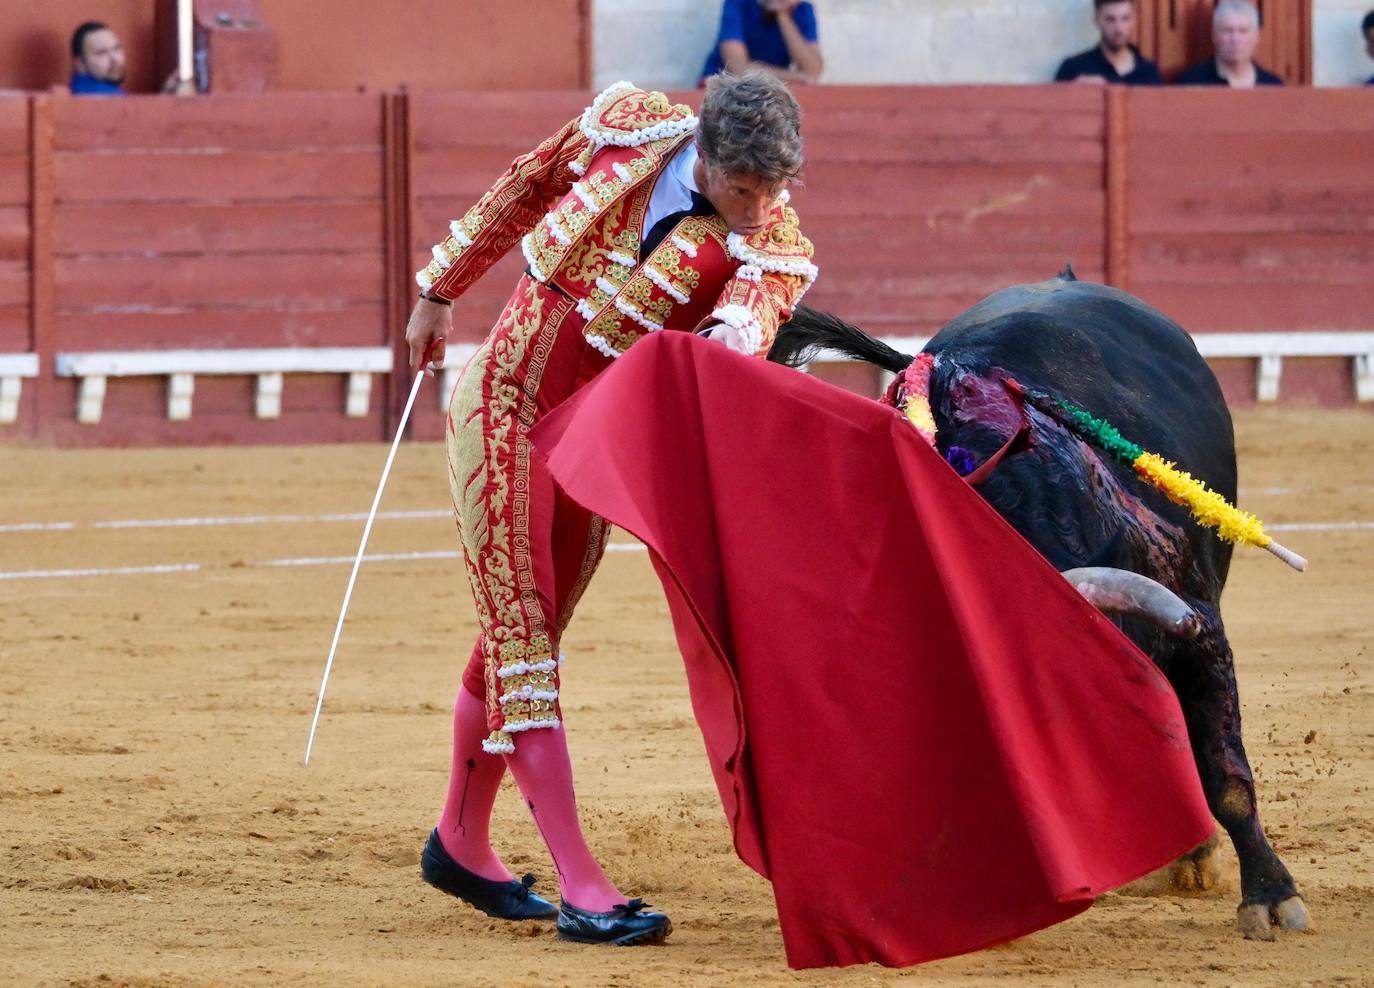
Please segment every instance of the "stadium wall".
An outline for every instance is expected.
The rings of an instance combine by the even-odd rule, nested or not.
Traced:
[[[478,5],[468,0],[331,0],[326,4],[286,0],[261,0],[264,19],[276,34],[279,60],[273,88],[280,91],[378,91],[403,87],[430,89],[577,89],[591,85],[587,0],[512,0]],[[0,35],[0,89],[44,90],[67,83],[70,72],[69,38],[78,24],[91,19],[106,21],[122,40],[128,60],[128,91],[149,94],[159,89],[156,0],[45,0],[43,4],[9,5]]]
[[[0,441],[77,445],[377,439],[387,434],[408,388],[399,336],[414,296],[411,275],[443,232],[514,156],[582,109],[585,92],[549,93],[313,94],[106,101],[50,96],[0,98],[0,368],[11,355],[36,355],[39,374],[22,380],[14,421],[0,425]],[[803,91],[810,163],[795,200],[823,273],[809,301],[886,336],[923,336],[992,290],[1014,283],[1043,280],[1071,260],[1082,277],[1118,284],[1154,303],[1195,333],[1374,332],[1374,198],[1367,181],[1374,91],[1316,90],[1241,93],[1010,87],[820,87]],[[190,418],[169,419],[169,380],[151,375],[109,378],[98,423],[77,421],[81,379],[55,374],[59,355],[170,349],[391,347],[398,360],[389,382],[379,376],[364,413],[348,418],[344,374],[286,374],[277,416],[257,417],[253,375],[196,376]],[[1281,399],[1346,405],[1355,399],[1349,358],[1284,360]],[[512,254],[456,306],[457,341],[477,342],[493,322],[521,265]],[[1233,402],[1256,399],[1254,360],[1217,364]],[[443,427],[438,395],[427,385],[416,419],[416,436],[436,437]],[[873,380],[850,367],[847,382],[862,388]]]
[[[512,0],[483,6],[478,17],[472,5],[444,0],[397,0],[389,4],[336,0],[323,18],[320,7],[291,0],[262,0],[264,14],[278,36],[280,58],[275,88],[288,91],[419,89],[562,89],[600,87],[623,77],[658,87],[691,88],[714,40],[721,0]],[[1011,0],[816,0],[827,61],[826,83],[879,85],[1035,83],[1048,80],[1062,57],[1094,43],[1089,0],[1041,0],[1033,5]],[[68,40],[75,25],[95,15],[109,23],[122,38],[129,55],[129,91],[147,93],[158,88],[156,0],[105,0],[96,11],[78,0],[49,0],[10,13],[0,34],[0,88],[43,90],[66,81],[69,71]],[[1365,56],[1358,26],[1369,0],[1311,0],[1313,79],[1321,86],[1353,86],[1374,73],[1374,64]]]
[[[1038,83],[1050,80],[1062,57],[1091,47],[1098,38],[1091,22],[1092,0],[838,0],[814,0],[826,63],[826,84],[962,84]],[[593,82],[601,87],[624,77],[649,86],[693,87],[715,38],[722,0],[595,0],[592,13],[594,27]],[[1312,0],[1314,82],[1322,86],[1350,86],[1374,74],[1374,65],[1365,57],[1358,20],[1370,6],[1367,0]]]

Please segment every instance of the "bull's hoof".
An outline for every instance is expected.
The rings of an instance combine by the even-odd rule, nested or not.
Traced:
[[[1250,940],[1273,941],[1275,937],[1271,923],[1269,905],[1261,904],[1242,905],[1238,908],[1237,919],[1238,928],[1244,938]]]
[[[1310,922],[1310,915],[1303,899],[1299,896],[1293,896],[1280,903],[1274,910],[1274,917],[1279,923],[1282,928],[1290,930],[1305,930],[1309,928]]]
[[[1237,919],[1238,928],[1244,938],[1253,940],[1266,941],[1275,941],[1275,922],[1279,928],[1287,930],[1307,930],[1310,924],[1310,916],[1305,904],[1300,896],[1292,896],[1273,906],[1266,903],[1243,904],[1238,908]]]

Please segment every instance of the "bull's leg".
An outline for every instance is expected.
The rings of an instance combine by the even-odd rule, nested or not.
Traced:
[[[1205,631],[1179,653],[1171,674],[1185,716],[1195,760],[1209,807],[1233,843],[1240,865],[1242,900],[1237,914],[1241,934],[1250,939],[1273,939],[1273,922],[1290,929],[1306,929],[1309,915],[1290,874],[1267,840],[1260,825],[1252,773],[1242,743],[1240,706],[1231,650],[1215,608],[1198,608],[1206,616]]]

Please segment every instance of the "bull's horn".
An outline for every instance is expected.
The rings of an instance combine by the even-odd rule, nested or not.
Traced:
[[[1065,571],[1061,574],[1091,603],[1103,612],[1144,618],[1171,635],[1187,639],[1195,638],[1201,631],[1202,621],[1198,614],[1178,596],[1159,583],[1143,575],[1126,570],[1104,567],[1083,567]]]

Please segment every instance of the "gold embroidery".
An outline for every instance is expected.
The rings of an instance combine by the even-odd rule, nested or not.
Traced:
[[[450,403],[448,444],[451,488],[484,643],[489,712],[500,715],[501,729],[487,741],[504,751],[510,736],[531,725],[550,726],[558,722],[557,682],[551,641],[534,584],[529,525],[529,461],[532,450],[526,433],[536,414],[534,401],[550,349],[570,305],[527,278],[507,305],[491,336],[466,369]]]
[[[685,126],[695,122],[689,107],[682,104],[672,104],[663,92],[648,92],[634,88],[630,88],[619,93],[605,105],[593,104],[590,123],[593,133],[603,134],[607,132],[631,133],[644,130],[681,120]]]
[[[564,260],[559,272],[559,277],[575,285],[594,287],[597,278],[611,275],[611,269],[621,267],[609,261],[610,249],[602,243],[603,237],[591,236],[575,244]],[[623,200],[614,204],[597,217],[597,223],[603,228],[614,228],[622,222],[627,203]],[[623,276],[614,280],[618,282],[625,280]]]
[[[641,273],[624,286],[619,297],[625,300],[640,312],[661,325],[672,315],[674,301],[666,295],[658,295],[656,288],[648,278]]]
[[[604,555],[606,539],[610,526],[606,520],[598,515],[592,514],[589,519],[587,541],[582,564],[576,581],[568,597],[558,621],[558,631],[560,638],[598,565]]]

